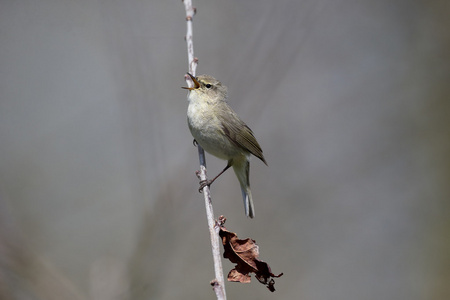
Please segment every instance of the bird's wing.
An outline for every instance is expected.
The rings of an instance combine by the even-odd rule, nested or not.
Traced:
[[[221,125],[224,132],[231,142],[242,148],[246,150],[263,161],[267,166],[267,163],[264,157],[263,152],[259,144],[254,136],[252,131],[231,109],[224,111],[218,116]]]

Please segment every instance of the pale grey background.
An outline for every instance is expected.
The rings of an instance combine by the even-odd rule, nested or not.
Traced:
[[[199,11],[194,20],[195,55],[201,60],[197,71],[215,76],[229,87],[229,103],[254,131],[263,148],[269,167],[254,158],[250,175],[256,207],[256,219],[245,219],[238,183],[232,172],[228,172],[212,187],[215,213],[227,216],[227,227],[243,238],[252,237],[260,244],[261,258],[270,264],[274,273],[285,272],[276,282],[274,295],[254,279],[250,285],[227,283],[228,299],[305,299],[312,300],[409,299],[450,299],[450,159],[450,85],[450,9],[448,1],[353,1],[349,0],[255,1],[193,1]],[[186,122],[186,91],[181,89],[187,69],[184,11],[181,1],[2,0],[0,6],[0,299],[211,299],[215,298],[208,283],[214,277],[203,203],[194,173],[199,163]],[[226,163],[207,156],[209,175],[215,175]],[[233,265],[224,261],[226,271]]]

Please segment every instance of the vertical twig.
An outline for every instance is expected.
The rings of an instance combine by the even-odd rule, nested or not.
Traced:
[[[225,300],[226,298],[224,279],[220,251],[219,227],[216,222],[214,216],[209,187],[205,185],[203,192],[210,235],[212,251],[214,263],[215,275],[216,277],[211,283],[218,299],[221,300]],[[194,56],[193,39],[193,30],[192,23],[193,17],[197,10],[192,5],[192,0],[183,0],[186,12],[187,30],[186,38],[189,66],[189,72],[195,76],[196,66],[197,68],[198,59]],[[206,163],[204,149],[199,145],[197,145],[198,149],[200,168],[199,172],[197,174],[200,180],[207,180],[206,171]],[[191,84],[191,81],[186,76],[187,85]]]

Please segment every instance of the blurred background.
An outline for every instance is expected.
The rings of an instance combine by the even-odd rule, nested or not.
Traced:
[[[285,272],[276,282],[274,295],[253,278],[251,284],[226,283],[228,299],[306,299],[310,300],[409,299],[450,299],[450,6],[448,1],[363,0],[219,1],[193,0],[198,12],[194,19],[194,49],[199,61],[197,74],[211,74],[229,87],[229,103],[255,132],[270,166],[252,160],[251,180],[256,209],[256,219],[245,218],[239,185],[232,171],[226,173],[211,187],[215,214],[227,216],[227,228],[242,238],[251,237],[259,243],[261,259],[268,262],[275,274]],[[187,105],[184,76],[187,67],[185,10],[181,1],[3,0],[0,5],[0,299],[215,299],[209,283],[214,276],[203,196],[198,193],[198,156],[185,120]],[[208,174],[213,177],[225,166],[225,162],[207,155]],[[224,260],[225,275],[234,265]]]

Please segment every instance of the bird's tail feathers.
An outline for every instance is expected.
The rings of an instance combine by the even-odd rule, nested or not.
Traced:
[[[250,188],[244,189],[242,186],[241,188],[244,204],[246,217],[254,218],[255,214],[254,209],[254,205]]]
[[[246,157],[246,159],[240,162],[235,161],[233,164],[233,168],[237,177],[239,181],[243,198],[244,203],[245,213],[247,217],[254,218],[255,214],[255,211],[250,188],[249,177],[249,161]]]

